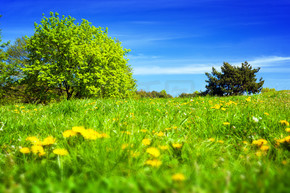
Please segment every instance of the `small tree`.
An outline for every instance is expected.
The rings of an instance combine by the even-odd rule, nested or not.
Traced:
[[[35,34],[31,37],[27,38],[28,64],[25,64],[23,71],[26,75],[26,79],[34,80],[43,83],[40,85],[46,85],[47,89],[58,89],[66,94],[67,100],[74,96],[79,98],[92,96],[99,97],[125,97],[129,95],[131,91],[135,91],[135,81],[132,77],[131,67],[127,64],[128,60],[124,58],[129,51],[121,46],[120,42],[107,36],[108,32],[100,27],[96,28],[87,21],[83,19],[81,23],[75,24],[75,19],[71,17],[65,17],[59,18],[58,14],[50,12],[50,18],[43,17],[41,24],[35,24]]]
[[[257,83],[256,74],[261,68],[253,69],[251,65],[246,62],[241,64],[241,67],[233,66],[228,63],[224,62],[221,68],[221,72],[218,72],[213,66],[212,73],[205,73],[208,78],[206,88],[207,90],[205,91],[207,94],[220,96],[229,95],[241,95],[247,92],[249,94],[256,93],[260,92],[265,81],[261,79]]]

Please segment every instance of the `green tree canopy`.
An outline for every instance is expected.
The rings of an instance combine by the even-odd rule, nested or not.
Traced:
[[[261,79],[257,82],[256,74],[261,68],[253,69],[251,65],[246,62],[241,64],[241,67],[233,66],[226,62],[224,62],[221,68],[221,72],[218,72],[213,66],[212,73],[205,73],[208,78],[206,88],[207,90],[205,91],[207,94],[220,96],[229,95],[241,95],[245,93],[252,94],[260,92],[265,81]]]
[[[100,27],[94,27],[91,23],[84,19],[79,23],[75,23],[76,20],[70,16],[66,17],[65,16],[59,17],[58,13],[50,13],[50,18],[44,17],[40,24],[35,23],[35,32],[33,36],[27,37],[26,46],[28,53],[28,62],[24,64],[23,71],[27,79],[32,80],[35,82],[40,82],[50,88],[58,89],[65,92],[68,100],[73,96],[78,97],[88,97],[92,96],[101,97],[125,97],[129,95],[131,91],[135,91],[135,81],[132,77],[132,71],[125,56],[131,50],[124,49],[119,41],[108,36],[108,31]]]
[[[5,43],[2,42],[1,29],[0,30],[0,95],[1,99],[3,97],[5,92],[9,87],[9,76],[8,76],[10,69],[6,62],[8,58],[8,55],[6,51],[5,50],[6,48],[9,44],[9,42]],[[2,16],[3,15],[0,15],[0,19]]]

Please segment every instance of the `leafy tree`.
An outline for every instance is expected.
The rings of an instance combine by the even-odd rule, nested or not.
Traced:
[[[130,50],[123,48],[118,40],[108,37],[108,32],[100,27],[97,28],[91,25],[88,21],[83,19],[81,23],[75,24],[75,19],[70,16],[60,18],[58,13],[51,13],[49,18],[43,17],[40,24],[35,23],[35,34],[31,37],[27,37],[26,46],[28,53],[28,63],[24,63],[23,71],[27,81],[32,80],[36,83],[40,83],[47,88],[40,91],[47,94],[51,90],[58,90],[65,93],[68,100],[73,96],[80,98],[93,96],[100,97],[126,97],[130,95],[131,91],[135,91],[135,81],[132,77],[131,69],[125,56]]]
[[[256,74],[261,68],[253,69],[251,65],[246,62],[241,64],[241,67],[233,66],[228,63],[224,62],[221,68],[221,72],[218,72],[213,66],[212,73],[205,73],[208,78],[206,88],[207,90],[204,92],[207,94],[220,96],[229,95],[241,95],[247,92],[248,94],[259,93],[261,90],[265,80],[260,79],[258,83],[256,78]]]
[[[5,49],[9,44],[9,42],[5,43],[2,43],[1,30],[0,28],[0,98],[3,98],[5,92],[9,86],[10,85],[6,82],[9,82],[9,77],[8,75],[10,70],[8,65],[7,64],[6,60],[8,59],[8,55]],[[0,18],[2,17],[0,14]]]

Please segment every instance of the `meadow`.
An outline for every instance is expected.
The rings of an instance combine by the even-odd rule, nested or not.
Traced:
[[[177,98],[169,99],[89,99],[64,101],[45,105],[23,104],[0,105],[0,192],[174,192],[290,192],[290,158],[289,91],[279,91],[249,96]]]

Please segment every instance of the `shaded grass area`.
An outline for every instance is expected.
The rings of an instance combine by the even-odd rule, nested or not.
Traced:
[[[64,101],[47,105],[13,104],[0,107],[0,192],[96,192],[163,192],[286,192],[290,190],[289,174],[290,158],[290,139],[288,143],[289,95],[287,90],[283,92],[271,92],[258,95],[229,97],[220,98],[216,97],[203,97],[188,99],[133,99],[121,100],[109,99]],[[44,147],[45,155],[40,156],[36,153],[20,153],[21,148],[26,147],[30,148],[34,145],[26,138],[35,135],[40,141],[51,135],[55,139],[54,143]],[[72,137],[64,137],[63,132],[77,126],[82,126],[85,130],[92,129],[92,136],[96,134],[105,134],[110,137],[98,137],[94,139],[90,139],[80,132]],[[68,150],[68,155],[57,155],[52,151],[58,148]],[[148,153],[149,146],[161,155]],[[173,179],[176,173],[184,177],[179,179]],[[156,166],[147,160],[155,160]],[[141,143],[145,138],[149,143]],[[266,141],[259,144],[261,139]]]

